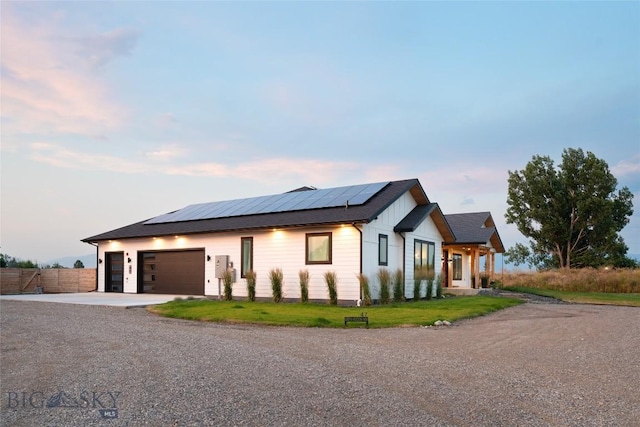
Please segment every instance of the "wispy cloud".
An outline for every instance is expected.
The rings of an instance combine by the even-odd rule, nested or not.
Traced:
[[[61,168],[85,170],[99,170],[123,173],[148,173],[153,172],[156,168],[151,164],[146,164],[142,162],[128,160],[120,157],[104,154],[99,154],[75,151],[49,143],[34,143],[30,145],[31,151],[31,159],[38,162]]]
[[[284,181],[293,179],[297,181],[313,183],[326,183],[339,177],[354,174],[359,170],[360,166],[354,162],[327,161],[311,159],[287,158],[272,158],[238,163],[200,162],[177,164],[170,162],[185,155],[187,151],[177,147],[164,147],[154,151],[145,152],[137,159],[132,160],[117,156],[78,151],[52,144],[42,142],[31,144],[31,160],[61,168],[136,174],[157,174],[189,176],[235,178],[259,181]]]
[[[86,63],[92,67],[101,67],[112,61],[117,57],[130,55],[134,48],[140,35],[140,31],[134,28],[116,28],[116,29],[98,34],[85,37],[79,37],[68,39],[78,46],[77,53]]]
[[[187,155],[189,150],[183,147],[175,145],[171,145],[162,147],[156,150],[148,151],[144,153],[144,157],[145,157],[153,161],[166,162],[183,157]]]
[[[637,154],[631,158],[623,160],[619,162],[610,169],[613,175],[617,177],[621,177],[631,175],[640,175],[640,154]]]
[[[54,21],[39,20],[37,24],[23,22],[8,8],[3,8],[1,47],[2,118],[6,134],[32,134],[67,133],[98,137],[120,125],[124,118],[123,108],[110,99],[108,85],[99,75],[91,71],[73,51],[73,46],[67,43],[59,36]],[[131,36],[119,35],[117,30],[115,35],[98,37],[104,43],[100,54],[94,49],[96,64],[110,60],[117,54],[129,51]]]

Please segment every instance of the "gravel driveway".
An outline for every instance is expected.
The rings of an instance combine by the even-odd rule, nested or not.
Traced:
[[[223,325],[159,318],[142,308],[130,309],[36,302],[1,301],[1,424],[22,426],[45,425],[138,425],[161,426],[184,425],[448,426],[638,426],[640,422],[640,309],[624,307],[529,303],[476,319],[459,322],[449,327],[381,329],[312,329]]]

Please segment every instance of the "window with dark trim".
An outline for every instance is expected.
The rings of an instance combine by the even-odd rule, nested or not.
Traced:
[[[383,266],[387,266],[388,264],[388,236],[384,234],[379,234],[379,265]]]
[[[305,251],[306,249],[305,262],[307,264],[332,264],[332,234],[328,232],[326,233],[307,233],[306,238]]]
[[[247,272],[253,270],[253,237],[241,237],[241,277],[245,278]]]
[[[453,259],[452,261],[453,265],[452,270],[453,268],[453,275],[452,279],[455,280],[462,280],[462,255],[460,254],[453,254]]]
[[[420,271],[427,274],[431,274],[435,273],[435,244],[432,242],[424,241],[415,239],[414,242],[414,268],[416,271]]]

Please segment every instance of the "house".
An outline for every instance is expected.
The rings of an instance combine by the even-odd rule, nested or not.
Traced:
[[[431,203],[417,178],[324,189],[304,187],[282,194],[193,205],[81,240],[98,247],[98,291],[138,293],[144,292],[195,295],[221,296],[221,276],[227,269],[234,273],[233,296],[247,296],[245,277],[248,270],[256,273],[256,298],[271,298],[271,288],[267,273],[278,267],[284,274],[283,292],[286,299],[300,298],[299,272],[307,269],[310,275],[309,296],[310,300],[327,300],[328,294],[323,275],[328,271],[336,272],[338,279],[338,299],[343,302],[361,298],[358,277],[360,272],[370,278],[372,296],[378,295],[377,272],[382,267],[394,272],[400,269],[404,274],[405,297],[413,298],[414,270],[424,269],[443,276],[447,287],[469,288],[477,282],[479,259],[493,260],[493,254],[504,250],[489,213],[476,214],[444,215],[437,203]],[[493,265],[489,261],[487,271],[493,274]]]

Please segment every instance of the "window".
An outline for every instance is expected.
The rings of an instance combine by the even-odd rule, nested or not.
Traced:
[[[332,264],[332,237],[331,233],[306,233],[306,264]]]
[[[460,254],[453,254],[453,280],[462,280],[462,255]]]
[[[388,236],[384,234],[379,234],[379,265],[383,266],[387,266],[388,264]]]
[[[241,237],[241,277],[245,278],[247,272],[253,270],[253,237]]]
[[[414,240],[414,269],[417,271],[422,271],[427,274],[431,273],[435,273],[435,244],[432,242],[423,241],[419,240]]]

